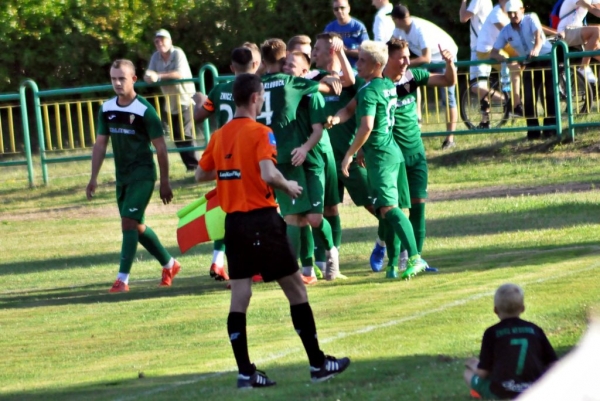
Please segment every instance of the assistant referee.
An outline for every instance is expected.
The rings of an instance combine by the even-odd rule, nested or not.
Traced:
[[[227,214],[225,222],[225,243],[228,262],[232,296],[227,324],[228,332],[239,372],[236,386],[241,388],[270,386],[276,384],[251,363],[248,353],[246,329],[246,313],[252,293],[251,276],[261,273],[265,282],[277,281],[289,300],[293,325],[303,342],[309,361],[312,382],[324,381],[345,370],[350,364],[349,358],[338,359],[324,354],[319,347],[313,314],[291,245],[286,235],[286,224],[278,213],[273,188],[283,191],[293,198],[297,198],[303,190],[295,181],[287,181],[276,168],[276,143],[274,135],[270,128],[255,121],[261,111],[264,100],[264,90],[260,77],[253,74],[241,74],[236,77],[233,87],[233,95],[236,106],[235,118],[213,134],[196,170],[196,181],[217,181],[217,191],[221,207]]]

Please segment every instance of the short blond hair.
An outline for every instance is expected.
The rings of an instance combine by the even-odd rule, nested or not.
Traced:
[[[360,46],[360,50],[370,55],[370,56],[375,62],[380,63],[382,67],[386,65],[388,60],[388,51],[387,46],[385,43],[368,40],[364,40]]]
[[[496,291],[494,298],[494,305],[498,313],[501,313],[509,315],[518,315],[523,311],[524,305],[524,291],[519,285],[508,283],[499,287]]]

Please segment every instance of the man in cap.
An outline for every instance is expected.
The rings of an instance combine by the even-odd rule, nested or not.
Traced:
[[[194,139],[192,118],[193,118],[192,96],[195,92],[195,86],[192,82],[161,86],[162,93],[166,95],[163,119],[163,125],[170,126],[172,131],[176,146],[180,148],[185,148],[195,146]],[[154,43],[157,51],[151,57],[144,79],[148,83],[154,83],[167,80],[192,79],[192,73],[185,54],[181,48],[173,46],[170,33],[166,29],[161,29],[155,33]],[[187,171],[194,171],[198,164],[198,158],[195,151],[183,151],[179,153]]]

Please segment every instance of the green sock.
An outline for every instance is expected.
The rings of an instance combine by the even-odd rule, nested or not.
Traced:
[[[157,259],[162,266],[167,265],[171,259],[171,256],[161,243],[156,234],[148,225],[143,234],[139,235],[139,243],[153,256]]]
[[[314,243],[314,258],[316,262],[323,262],[324,264],[327,259],[326,256],[326,248],[325,243],[321,235],[318,234],[316,229],[312,228],[312,232]]]
[[[342,231],[340,218],[339,214],[334,216],[324,216],[324,217],[329,223],[331,227],[332,234],[334,245],[338,248],[340,247],[342,238]]]
[[[387,229],[385,230],[386,236],[385,240],[388,259],[388,266],[398,266],[398,261],[400,253],[400,239],[396,234],[393,227],[389,221],[385,221],[388,219],[384,219],[384,223],[388,225]]]
[[[379,240],[384,241],[386,237],[386,224],[384,219],[380,218],[378,218],[378,233],[377,231],[378,238]]]
[[[286,232],[290,242],[296,258],[300,255],[301,243],[301,227],[288,224],[286,230]]]
[[[409,219],[412,225],[414,233],[417,249],[420,255],[423,248],[424,241],[426,236],[425,215],[425,203],[415,203],[417,204],[412,204],[409,215]]]
[[[220,251],[224,252],[225,251],[225,247],[224,240],[215,240],[213,244],[213,250],[216,251]]]
[[[312,267],[314,262],[313,257],[315,244],[314,243],[312,231],[308,225],[300,228],[300,237],[301,241],[299,258],[300,257],[302,267]]]
[[[405,215],[402,210],[397,207],[394,207],[385,214],[385,219],[388,221],[390,230],[393,227],[395,233],[400,239],[404,247],[406,247],[409,258],[417,254],[418,254],[416,243],[412,226],[409,220]]]
[[[313,228],[313,232],[316,232],[317,236],[319,236],[321,240],[323,240],[326,250],[328,250],[335,246],[333,240],[331,226],[327,220],[323,218],[318,228]]]
[[[129,274],[131,269],[134,258],[137,250],[138,238],[139,237],[137,229],[132,230],[124,230],[122,233],[123,236],[122,241],[121,258],[120,262],[119,273]]]

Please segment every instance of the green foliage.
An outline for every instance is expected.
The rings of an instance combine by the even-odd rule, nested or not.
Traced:
[[[209,62],[216,64],[220,70],[227,71],[231,49],[246,41],[260,42],[269,37],[280,37],[286,40],[294,35],[302,33],[314,37],[333,17],[330,1],[236,0],[211,1],[207,0],[32,0],[4,1],[0,11],[0,84],[0,92],[15,91],[22,79],[33,78],[42,89],[78,86],[107,82],[108,67],[112,59],[123,57],[132,59],[140,71],[145,68],[154,49],[152,42],[153,34],[158,28],[166,28],[172,33],[174,43],[186,52],[193,71],[197,71],[202,64]],[[408,4],[414,15],[433,21],[451,34],[461,49],[459,59],[468,59],[469,28],[458,21],[459,2],[449,2],[441,0],[417,0]],[[361,20],[371,30],[375,10],[369,1],[353,1],[351,15]],[[530,6],[544,23],[555,0],[541,0]]]

